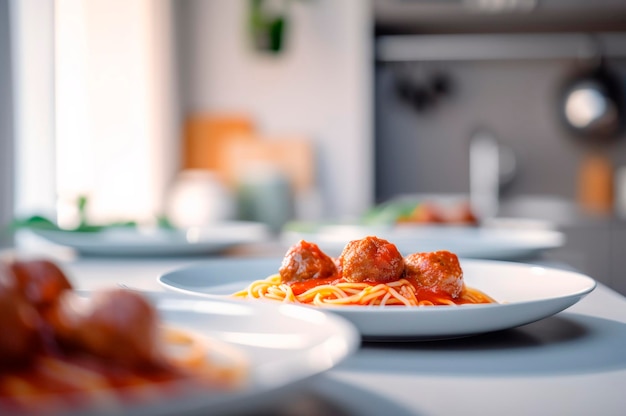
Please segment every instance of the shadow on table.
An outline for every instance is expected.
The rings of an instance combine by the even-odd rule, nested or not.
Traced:
[[[370,390],[364,390],[352,385],[324,376],[319,376],[312,383],[308,383],[306,389],[299,389],[279,398],[271,403],[258,407],[255,411],[244,413],[237,413],[228,416],[376,416],[383,415],[406,416],[420,416],[418,414],[374,393]]]
[[[470,337],[437,341],[417,342],[364,342],[362,350],[344,363],[342,368],[373,371],[422,373],[426,374],[485,375],[580,373],[622,369],[626,367],[626,324],[611,320],[570,313],[564,313],[518,328]]]

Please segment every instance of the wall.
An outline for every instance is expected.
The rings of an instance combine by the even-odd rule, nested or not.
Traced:
[[[285,53],[279,56],[263,56],[251,50],[245,24],[247,1],[187,0],[175,2],[178,31],[178,61],[181,73],[181,100],[184,112],[246,113],[253,117],[262,133],[270,135],[304,135],[314,140],[318,153],[318,179],[325,205],[324,216],[347,216],[359,214],[370,204],[373,196],[373,161],[371,131],[371,21],[369,3],[358,0],[341,0],[292,1],[288,42]]]
[[[429,192],[469,192],[469,139],[478,128],[488,129],[502,144],[509,146],[517,156],[517,174],[502,196],[509,197],[529,194],[552,195],[572,200],[576,198],[578,174],[581,162],[591,149],[607,155],[617,167],[626,163],[626,135],[606,146],[585,146],[564,129],[558,118],[557,103],[559,90],[566,79],[576,69],[576,61],[571,59],[441,61],[389,64],[382,64],[378,67],[376,88],[377,120],[377,196],[381,201],[402,193]],[[395,86],[398,73],[409,72],[418,81],[438,71],[447,74],[451,81],[451,92],[429,110],[420,112],[399,98]],[[622,59],[610,60],[611,67],[626,77],[626,67]]]
[[[11,221],[13,212],[13,154],[13,102],[11,62],[11,45],[9,0],[0,0],[0,230],[4,229],[7,224]],[[9,236],[0,231],[0,248],[10,244]]]
[[[37,212],[49,213],[54,211],[55,199],[54,128],[54,53],[54,6],[52,2],[36,0],[9,1],[11,20],[11,36],[13,91],[13,122],[15,142],[14,155],[15,193],[14,211],[23,214]]]

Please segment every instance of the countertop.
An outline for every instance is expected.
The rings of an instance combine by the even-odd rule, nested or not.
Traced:
[[[508,415],[548,414],[579,415],[599,414],[606,415],[624,414],[626,406],[626,298],[600,283],[594,291],[577,304],[552,317],[514,329],[454,340],[422,342],[363,343],[357,352],[338,366],[285,396],[278,402],[259,407],[254,414],[287,416],[306,415],[451,415],[455,414]],[[68,258],[61,263],[79,289],[96,289],[121,283],[147,290],[163,290],[157,282],[157,275],[197,261],[193,258],[156,258],[134,259]]]

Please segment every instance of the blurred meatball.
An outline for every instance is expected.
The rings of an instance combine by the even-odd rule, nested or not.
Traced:
[[[464,202],[459,204],[451,209],[448,218],[448,222],[451,223],[471,225],[477,225],[479,221],[475,215],[469,202]]]
[[[38,316],[34,307],[21,296],[15,285],[15,277],[9,268],[0,263],[0,369],[9,368],[15,368],[27,364],[32,360],[39,349],[40,341],[38,330]]]
[[[445,215],[442,209],[438,206],[431,202],[424,202],[417,205],[406,220],[407,222],[416,223],[439,223],[446,222]]]
[[[64,293],[55,314],[55,332],[62,345],[78,348],[93,355],[135,368],[150,368],[162,363],[162,354],[159,336],[159,322],[157,313],[150,303],[140,295],[131,291],[118,289],[111,289],[98,292],[89,300],[84,299],[71,292]]]
[[[454,298],[459,296],[463,288],[463,273],[456,255],[448,251],[434,251],[436,252],[414,253],[405,258],[405,278],[414,282],[420,286],[436,292],[442,292],[450,295]]]
[[[18,288],[25,298],[40,311],[42,311],[51,306],[58,298],[63,291],[72,289],[70,282],[62,270],[54,262],[44,259],[25,260],[15,259],[8,262],[8,264],[16,278]]]
[[[283,259],[279,272],[282,281],[286,283],[291,282],[303,281],[308,279],[327,278],[337,274],[337,267],[333,259],[321,251],[321,249],[315,244],[303,240],[290,247]]]
[[[403,258],[396,246],[386,240],[371,236],[358,240],[354,240],[348,243],[344,249],[340,257],[343,278],[350,282],[384,283],[394,281],[402,278],[404,269]]]

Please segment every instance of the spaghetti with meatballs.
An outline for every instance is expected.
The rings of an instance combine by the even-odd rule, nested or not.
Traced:
[[[369,236],[362,239],[350,241],[344,248],[340,256],[335,259],[324,253],[316,244],[302,240],[289,248],[277,273],[265,279],[252,282],[247,288],[234,294],[238,298],[264,299],[320,306],[355,306],[359,305],[380,306],[421,306],[495,303],[495,300],[479,290],[466,286],[463,279],[463,272],[457,256],[449,251],[419,252],[403,257],[395,245],[386,240],[373,236]]]

